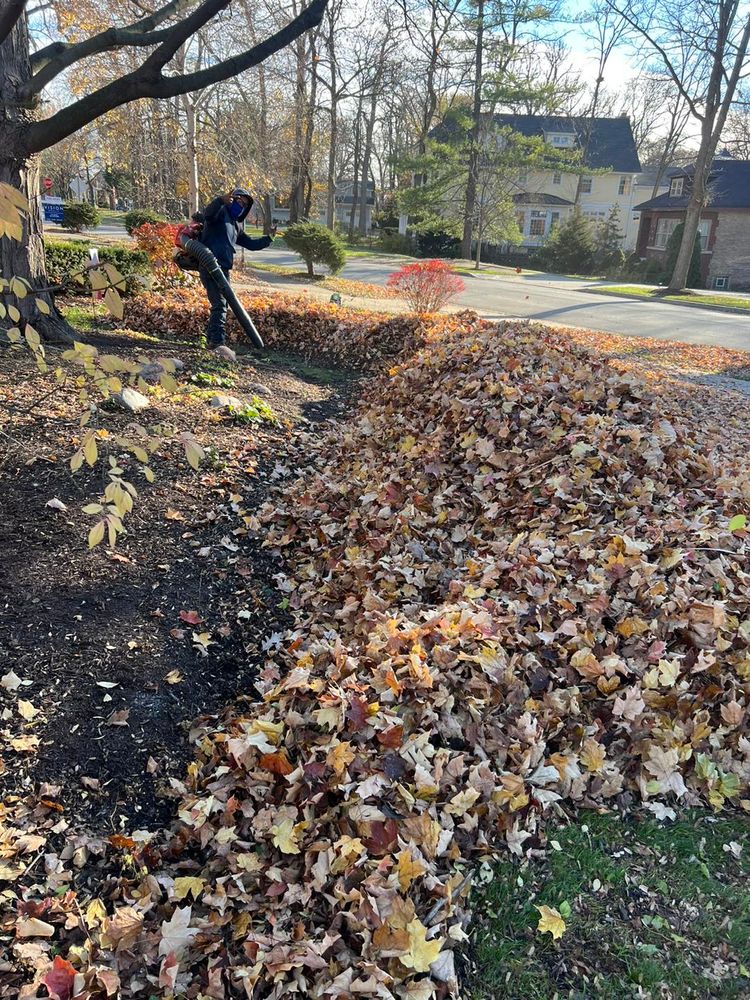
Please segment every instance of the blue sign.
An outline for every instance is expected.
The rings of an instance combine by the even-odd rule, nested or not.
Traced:
[[[43,213],[45,222],[62,223],[64,215],[64,206],[62,203],[56,204],[43,201]]]

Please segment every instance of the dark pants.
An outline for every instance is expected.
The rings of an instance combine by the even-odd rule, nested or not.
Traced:
[[[205,288],[210,305],[210,312],[208,324],[206,330],[206,339],[209,347],[216,347],[225,344],[227,303],[218,286],[207,271],[201,268],[199,272],[201,280]],[[229,281],[229,269],[222,268],[223,272]]]

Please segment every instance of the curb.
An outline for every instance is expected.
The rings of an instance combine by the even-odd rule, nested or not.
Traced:
[[[721,306],[713,304],[703,304],[692,302],[682,302],[675,300],[666,300],[660,297],[648,298],[643,296],[618,292],[605,291],[595,288],[584,288],[580,290],[589,294],[609,297],[616,297],[644,303],[650,302],[660,305],[672,305],[684,308],[691,308],[706,311],[748,316],[750,318],[750,300],[747,308],[727,306]]]

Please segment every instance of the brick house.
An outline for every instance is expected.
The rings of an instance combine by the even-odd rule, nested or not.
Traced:
[[[708,182],[708,202],[702,213],[699,228],[701,243],[701,275],[705,287],[723,290],[750,290],[750,161],[733,159],[729,154],[721,153],[714,160]],[[692,166],[673,168],[668,173],[669,188],[665,193],[635,206],[640,218],[636,251],[643,258],[664,259],[669,238],[676,226],[684,220],[694,170]]]

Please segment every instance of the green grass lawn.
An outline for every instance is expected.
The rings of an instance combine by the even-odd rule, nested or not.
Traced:
[[[101,217],[101,222],[109,224],[115,224],[124,226],[124,220],[125,212],[122,211],[100,208],[99,213]]]
[[[750,297],[735,297],[727,295],[711,295],[698,292],[684,295],[671,295],[655,294],[653,289],[627,285],[620,286],[614,285],[587,289],[590,291],[599,294],[615,295],[655,301],[666,301],[677,304],[695,304],[707,307],[719,307],[737,309],[750,310]]]
[[[613,816],[585,815],[577,822],[552,833],[547,859],[522,863],[504,862],[494,869],[491,881],[475,893],[472,908],[474,919],[466,995],[473,1000],[542,1000],[573,998],[688,1000],[733,1000],[750,997],[750,819],[738,816],[721,818],[698,811],[675,823],[660,824],[635,817],[625,821]],[[558,941],[538,931],[539,913],[535,906],[546,905],[568,914],[566,931]]]

